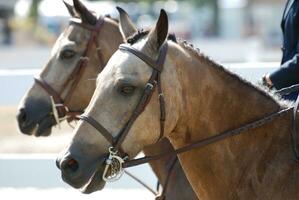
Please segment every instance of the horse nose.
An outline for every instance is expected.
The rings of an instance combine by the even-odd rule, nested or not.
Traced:
[[[55,163],[57,168],[60,169],[60,164],[61,160],[58,156],[58,159],[57,157]]]
[[[26,112],[24,108],[21,108],[18,113],[17,116],[18,123],[21,125],[24,125],[26,123],[27,117]]]
[[[58,163],[58,168],[65,174],[71,175],[75,173],[76,173],[79,168],[79,163],[74,159],[70,157],[65,158],[62,162],[59,162],[59,159],[56,160],[57,165]]]
[[[25,109],[24,108],[20,108],[22,109],[19,109],[17,116],[17,119],[19,127],[21,131],[21,132],[26,134],[28,131],[27,132],[28,120],[28,116]]]

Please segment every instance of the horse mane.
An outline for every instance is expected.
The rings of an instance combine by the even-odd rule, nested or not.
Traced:
[[[200,60],[202,62],[214,68],[219,71],[228,75],[234,79],[240,82],[240,84],[244,84],[249,87],[253,89],[270,100],[273,101],[282,107],[287,107],[291,105],[293,103],[283,99],[272,91],[269,91],[266,87],[261,84],[256,85],[226,68],[223,65],[219,64],[201,52],[199,48],[195,48],[193,44],[189,43],[185,40],[177,39],[177,37],[173,34],[169,34],[167,40],[173,41],[173,42],[177,44]],[[132,45],[138,41],[146,36],[150,31],[150,29],[145,30],[141,29],[127,39],[127,43],[131,44]]]
[[[180,40],[176,43],[193,55],[202,62],[205,63],[210,66],[219,71],[228,75],[242,84],[244,84],[249,87],[253,89],[257,92],[266,97],[270,100],[273,101],[282,107],[287,107],[293,104],[292,102],[283,99],[278,95],[273,92],[275,91],[268,91],[270,90],[261,84],[256,85],[242,77],[226,68],[222,65],[216,62],[209,57],[202,53],[199,48],[195,48],[194,45],[189,43],[185,40]]]

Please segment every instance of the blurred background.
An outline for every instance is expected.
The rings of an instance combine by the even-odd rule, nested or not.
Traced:
[[[7,199],[25,198],[37,199],[42,198],[51,199],[67,193],[72,199],[92,199],[107,196],[114,200],[129,194],[131,199],[140,199],[140,195],[146,199],[153,199],[153,196],[125,176],[119,183],[109,185],[103,192],[98,192],[92,195],[83,195],[63,183],[58,172],[55,168],[54,160],[55,156],[71,138],[71,128],[64,124],[62,129],[54,129],[51,137],[45,138],[34,138],[23,135],[18,132],[15,117],[18,102],[33,82],[33,75],[38,73],[49,58],[51,48],[60,33],[68,23],[69,15],[61,0],[0,0],[0,153],[0,199]],[[115,7],[120,6],[126,10],[139,27],[148,27],[155,22],[162,7],[168,12],[170,20],[170,32],[175,33],[177,37],[187,40],[213,59],[251,81],[255,82],[260,79],[261,75],[278,67],[281,56],[280,48],[282,36],[280,28],[281,18],[286,1],[275,0],[181,0],[155,1],[151,0],[137,1],[124,0],[120,1],[83,1],[87,7],[103,15],[108,14],[118,19]],[[156,180],[149,167],[147,166],[131,170],[154,187]],[[132,197],[133,192],[138,195]]]

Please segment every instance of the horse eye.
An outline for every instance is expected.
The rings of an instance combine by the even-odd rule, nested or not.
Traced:
[[[71,50],[63,50],[60,54],[60,59],[70,59],[74,57],[76,53],[75,51]]]
[[[122,86],[121,86],[119,90],[122,95],[127,96],[133,94],[135,90],[135,87],[131,85],[124,85]]]

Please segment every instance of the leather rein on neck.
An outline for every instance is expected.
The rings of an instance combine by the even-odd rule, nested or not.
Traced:
[[[66,80],[62,85],[60,91],[56,91],[53,87],[48,84],[44,78],[40,76],[34,78],[35,83],[42,87],[50,96],[53,108],[53,114],[57,124],[65,118],[69,122],[76,119],[80,119],[77,117],[84,112],[82,111],[73,111],[68,108],[71,98],[78,84],[81,79],[86,68],[88,64],[90,55],[91,54],[92,46],[95,45],[97,53],[98,58],[100,62],[102,69],[104,66],[102,54],[97,39],[100,31],[104,23],[104,18],[100,16],[96,23],[94,26],[86,24],[79,22],[76,18],[70,20],[70,24],[75,24],[91,31],[91,34],[89,39],[85,50],[83,54],[80,58],[74,69]],[[69,85],[69,89],[70,88],[66,95],[64,99],[61,96],[62,94]]]

